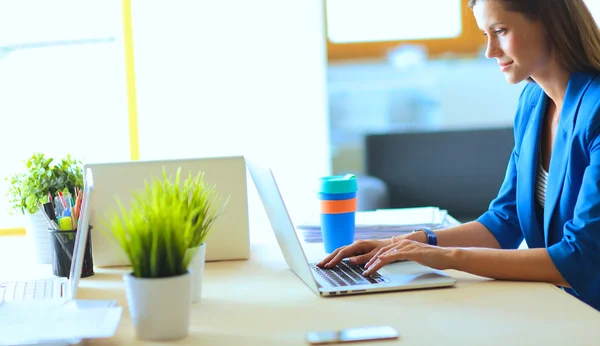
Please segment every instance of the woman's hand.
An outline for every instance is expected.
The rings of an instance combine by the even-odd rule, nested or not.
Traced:
[[[349,245],[337,249],[316,265],[319,267],[329,268],[333,267],[344,259],[349,257],[350,262],[354,264],[363,264],[370,260],[380,249],[392,243],[389,238],[388,240],[359,240]]]
[[[402,239],[412,239],[410,240],[425,242],[427,238],[423,232],[418,232],[416,233],[411,233],[383,240],[359,240],[350,245],[338,248],[324,259],[316,265],[316,266],[327,268],[333,267],[344,259],[349,257],[350,262],[354,264],[364,264],[370,261],[375,256],[383,254],[386,251],[391,248],[392,245]]]
[[[402,260],[410,260],[429,267],[442,270],[447,269],[451,269],[451,263],[453,248],[446,248],[429,245],[420,242],[407,239],[399,239],[393,238],[390,244],[379,249],[377,253],[365,264],[366,271],[362,274],[368,276],[380,269],[384,266],[392,262]]]

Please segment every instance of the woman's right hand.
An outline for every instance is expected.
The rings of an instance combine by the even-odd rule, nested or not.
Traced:
[[[378,253],[380,249],[389,245],[392,243],[391,239],[384,240],[359,240],[349,245],[338,248],[316,265],[319,267],[328,268],[333,267],[344,259],[349,257],[349,261],[354,264],[362,264],[366,263],[374,256]]]

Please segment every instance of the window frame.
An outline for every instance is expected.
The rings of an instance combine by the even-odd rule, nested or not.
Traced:
[[[389,51],[403,44],[421,45],[426,47],[428,56],[434,58],[447,53],[452,53],[462,55],[474,55],[478,53],[485,44],[485,39],[477,26],[475,19],[471,14],[468,5],[468,0],[461,0],[461,15],[462,31],[460,36],[456,38],[436,39],[408,40],[373,42],[341,43],[332,43],[326,36],[327,46],[328,61],[364,59],[385,59]],[[325,34],[327,36],[327,15],[325,15]],[[326,0],[324,0],[323,5],[326,13]]]

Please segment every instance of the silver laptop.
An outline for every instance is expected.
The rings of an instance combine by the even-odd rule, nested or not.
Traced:
[[[59,299],[70,300],[74,300],[77,296],[77,292],[84,260],[85,249],[87,242],[89,232],[90,212],[90,205],[89,200],[94,187],[92,174],[87,174],[84,188],[84,192],[82,202],[82,216],[78,222],[78,231],[76,234],[72,263],[70,270],[69,279],[64,278],[36,279],[13,282],[8,282],[0,283],[0,301],[33,300]]]
[[[143,190],[145,180],[149,182],[152,177],[161,178],[163,173],[163,167],[168,175],[174,178],[178,168],[181,167],[181,178],[186,179],[190,174],[194,176],[203,171],[206,184],[214,183],[223,203],[228,199],[227,204],[222,213],[214,224],[213,229],[206,242],[206,261],[248,259],[250,254],[249,226],[247,200],[247,182],[245,162],[243,156],[232,156],[230,157],[218,157],[164,160],[97,163],[86,163],[83,168],[93,171],[96,191],[92,197],[91,223],[95,226],[92,235],[94,266],[121,266],[130,264],[125,255],[106,229],[106,216],[117,207],[116,200],[117,196],[126,207],[132,199],[132,192]]]
[[[291,270],[312,290],[318,295],[327,296],[355,294],[377,292],[454,286],[456,281],[444,273],[411,261],[406,261],[389,264],[370,277],[366,278],[362,276],[363,268],[343,260],[336,268],[328,269],[323,269],[316,267],[315,263],[308,262],[282,197],[271,169],[258,165],[246,158],[247,165],[265,209],[284,257]]]

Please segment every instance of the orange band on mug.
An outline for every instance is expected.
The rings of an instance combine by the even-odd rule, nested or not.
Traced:
[[[340,214],[344,213],[355,212],[357,208],[357,201],[356,197],[351,199],[341,200],[321,200],[321,213],[326,214]]]

